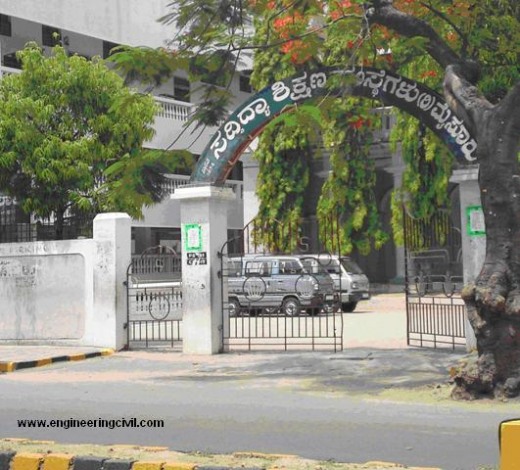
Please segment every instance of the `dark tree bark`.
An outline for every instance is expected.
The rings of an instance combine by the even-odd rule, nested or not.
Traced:
[[[520,394],[520,163],[520,84],[516,84],[498,104],[493,105],[481,95],[475,85],[479,76],[477,64],[459,57],[438,35],[428,24],[419,19],[396,10],[390,0],[374,0],[367,9],[367,17],[371,23],[386,26],[407,37],[420,36],[428,39],[427,51],[445,70],[444,93],[446,100],[455,113],[470,127],[477,141],[477,160],[479,164],[479,185],[487,235],[486,256],[481,272],[473,284],[465,286],[462,295],[467,307],[468,317],[477,339],[478,358],[476,364],[459,372],[455,378],[454,397],[473,398],[483,395],[514,396]]]

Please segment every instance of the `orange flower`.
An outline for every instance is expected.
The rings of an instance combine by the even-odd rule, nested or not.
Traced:
[[[350,126],[355,129],[360,129],[365,124],[365,120],[361,117],[360,116],[357,120],[350,122]]]
[[[455,42],[457,40],[457,36],[456,33],[452,32],[449,32],[446,37],[447,41],[451,42]]]
[[[422,78],[431,77],[435,77],[437,76],[437,72],[433,70],[429,70],[425,72],[424,72],[419,76]]]

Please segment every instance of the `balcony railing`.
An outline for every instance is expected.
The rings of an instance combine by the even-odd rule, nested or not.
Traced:
[[[162,118],[171,119],[182,122],[187,122],[191,116],[194,109],[194,104],[190,103],[178,101],[170,98],[159,96],[155,96],[154,98],[161,108],[157,116]]]
[[[0,76],[2,76],[20,73],[22,71],[19,69],[5,66],[1,65],[3,66],[0,66]]]

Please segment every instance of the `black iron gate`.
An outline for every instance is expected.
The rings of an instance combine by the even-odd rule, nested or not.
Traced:
[[[343,317],[333,290],[329,293],[322,287],[323,281],[318,273],[309,273],[299,268],[303,265],[297,255],[280,253],[287,250],[276,250],[275,238],[271,239],[269,250],[265,250],[252,233],[254,227],[249,225],[238,236],[227,241],[223,246],[220,253],[221,261],[220,274],[222,281],[223,316],[222,325],[223,343],[224,351],[257,350],[328,350],[339,351],[343,349]],[[291,245],[287,239],[291,233],[290,229],[283,234],[284,248]]]
[[[132,255],[132,261],[128,267],[126,284],[127,290],[127,348],[135,348],[157,346],[180,347],[182,339],[182,297],[181,274],[181,258],[171,248],[158,246],[147,249],[140,255]]]
[[[462,268],[462,249],[460,229],[453,226],[447,212],[439,212],[428,221],[416,220],[405,214],[404,219],[406,294],[407,324],[407,345],[425,347],[449,347],[454,348],[466,345],[466,315],[465,306],[460,294],[463,285]]]

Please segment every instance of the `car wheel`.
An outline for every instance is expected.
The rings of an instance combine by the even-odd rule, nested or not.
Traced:
[[[240,305],[237,299],[230,299],[228,303],[228,307],[229,317],[235,317],[240,315],[241,310]]]
[[[348,302],[346,303],[342,303],[342,308],[343,312],[350,313],[354,311],[357,305],[357,302]]]
[[[284,315],[289,316],[295,316],[299,314],[301,309],[301,305],[298,299],[297,299],[293,297],[285,298],[282,304],[282,311]]]

